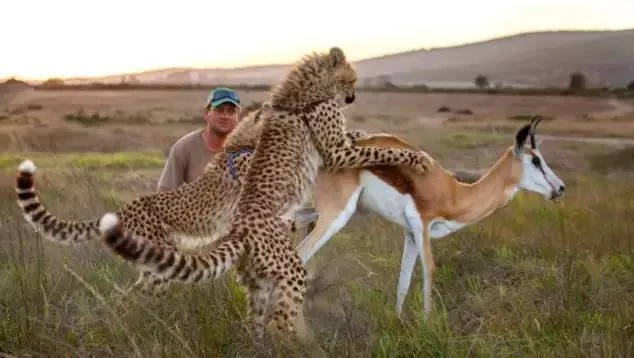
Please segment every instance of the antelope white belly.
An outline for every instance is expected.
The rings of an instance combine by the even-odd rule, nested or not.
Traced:
[[[431,223],[430,228],[430,237],[433,239],[439,239],[447,236],[459,230],[468,224],[466,224],[450,220],[446,220],[438,219],[440,220],[435,220]]]
[[[383,219],[399,225],[412,231],[421,230],[423,225],[412,197],[408,194],[402,194],[393,187],[375,175],[368,171],[363,171],[360,177],[363,190],[360,197],[359,202],[363,208],[374,212]],[[430,235],[432,239],[439,239],[447,236],[463,228],[468,223],[462,223],[450,220],[437,219],[433,221],[430,226]]]
[[[372,211],[385,220],[392,222],[405,228],[410,228],[410,222],[408,221],[407,212],[415,212],[416,208],[413,200],[410,195],[401,193],[393,187],[375,175],[368,171],[362,171],[360,177],[362,190],[359,202],[364,209]]]

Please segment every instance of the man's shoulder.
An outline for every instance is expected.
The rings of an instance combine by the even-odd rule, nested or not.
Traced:
[[[203,129],[196,129],[180,137],[175,143],[176,144],[193,142],[194,141],[201,141],[202,139],[202,133]]]
[[[172,147],[176,149],[187,147],[202,140],[202,129],[199,129],[192,131],[182,136],[175,142],[174,143]]]

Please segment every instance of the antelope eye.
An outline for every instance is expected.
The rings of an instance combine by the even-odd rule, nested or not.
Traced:
[[[532,164],[536,167],[539,167],[540,165],[540,161],[539,157],[535,156],[533,156],[531,160]]]

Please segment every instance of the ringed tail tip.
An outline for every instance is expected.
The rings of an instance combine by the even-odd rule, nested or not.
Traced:
[[[27,173],[32,174],[36,171],[36,167],[34,163],[34,162],[29,159],[27,159],[23,161],[18,165],[18,171],[22,173]]]
[[[119,221],[115,213],[107,213],[102,216],[102,217],[99,222],[99,229],[101,233],[104,233],[110,231],[116,227]]]

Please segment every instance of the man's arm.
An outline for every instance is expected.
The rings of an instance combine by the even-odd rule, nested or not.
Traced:
[[[158,191],[161,192],[173,190],[177,188],[185,182],[185,174],[187,167],[182,152],[175,144],[171,148],[167,159],[157,186]]]

